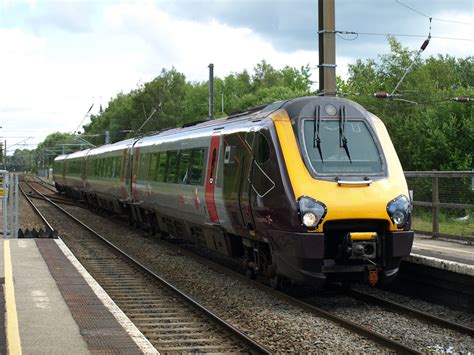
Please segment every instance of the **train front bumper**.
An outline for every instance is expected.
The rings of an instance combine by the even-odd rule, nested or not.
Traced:
[[[364,272],[372,263],[364,260],[354,263],[343,264],[332,258],[325,258],[325,233],[298,233],[272,230],[268,235],[269,242],[271,246],[273,258],[277,273],[285,276],[302,284],[312,284],[317,285],[322,283],[329,277],[337,275],[352,275],[356,277]],[[402,231],[398,232],[386,232],[377,239],[381,245],[377,247],[377,255],[374,259],[378,269],[386,276],[393,276],[397,272],[401,258],[409,255],[412,247],[414,235],[413,231]]]

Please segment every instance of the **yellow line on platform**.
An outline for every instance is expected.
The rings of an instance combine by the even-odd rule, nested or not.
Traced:
[[[415,242],[414,244],[415,248],[417,246],[422,246],[430,248],[455,251],[462,253],[474,254],[474,252],[472,251],[465,250],[454,248],[444,247],[427,244],[419,243],[420,242]]]
[[[16,306],[15,293],[14,287],[12,266],[10,248],[10,240],[4,240],[4,258],[5,280],[5,290],[6,312],[6,334],[9,354],[21,355],[22,353],[18,322],[18,318]]]

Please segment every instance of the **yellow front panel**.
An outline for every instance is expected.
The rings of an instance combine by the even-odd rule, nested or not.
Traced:
[[[291,122],[286,111],[280,110],[273,114],[272,118],[280,141],[281,147],[291,183],[295,194],[295,200],[302,196],[309,196],[324,203],[327,207],[327,215],[319,226],[316,232],[322,232],[324,223],[330,220],[353,219],[381,219],[390,221],[390,230],[399,230],[391,222],[386,210],[387,202],[401,194],[408,196],[408,191],[402,168],[387,132],[382,122],[376,118],[374,122],[377,136],[382,146],[388,167],[388,177],[374,182],[368,186],[338,186],[337,182],[318,180],[313,178],[308,171],[300,153],[294,133]]]

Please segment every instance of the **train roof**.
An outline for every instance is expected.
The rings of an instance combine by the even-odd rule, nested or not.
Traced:
[[[227,128],[235,126],[240,126],[249,122],[260,120],[282,107],[288,100],[285,100],[270,104],[261,106],[242,112],[238,112],[229,116],[222,118],[203,121],[192,122],[184,125],[182,127],[174,128],[140,137],[137,142],[137,146],[144,146],[153,144],[159,142],[172,140],[174,135],[178,134],[182,137],[185,136],[188,138],[197,138],[207,136],[209,135],[209,129],[216,130],[220,128]]]
[[[84,150],[71,153],[66,156],[66,159],[70,159],[79,158],[87,156],[90,150],[91,149],[88,149]]]
[[[55,161],[59,161],[63,160],[67,158],[67,154],[63,154],[58,156],[53,160]]]
[[[306,117],[314,117],[315,107],[318,105],[325,108],[332,105],[336,108],[345,105],[347,117],[358,117],[362,116],[372,123],[373,119],[372,115],[364,108],[356,102],[347,99],[331,96],[307,96],[276,102],[233,114],[227,117],[209,120],[204,120],[188,123],[181,127],[168,129],[160,132],[151,132],[145,135],[90,149],[66,155],[59,156],[54,160],[60,160],[104,153],[111,152],[128,148],[133,145],[142,146],[153,144],[159,141],[165,141],[172,140],[172,136],[178,134],[184,134],[191,138],[197,138],[207,135],[210,129],[216,130],[221,127],[224,128],[241,125],[246,122],[251,122],[263,119],[279,109],[284,108],[288,113],[291,119]],[[335,113],[333,117],[337,117]]]
[[[114,152],[118,150],[121,150],[126,149],[133,145],[133,143],[137,141],[137,138],[131,138],[129,139],[117,142],[110,144],[103,145],[92,149],[90,149],[88,156],[92,156],[97,154],[101,154],[109,152]]]

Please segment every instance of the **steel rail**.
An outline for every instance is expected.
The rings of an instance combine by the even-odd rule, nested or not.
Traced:
[[[29,181],[35,183],[40,184],[49,190],[53,192],[57,192],[57,191],[53,185],[46,181],[45,181],[39,177],[35,176],[32,177],[37,180],[35,181]]]
[[[48,202],[86,229],[92,234],[99,238],[103,242],[121,255],[131,261],[140,268],[163,285],[196,309],[241,340],[243,342],[251,349],[258,353],[267,354],[272,354],[271,350],[260,344],[239,330],[196,301],[147,267],[131,256],[126,253],[116,246],[111,243],[107,239],[84,223],[30,185],[26,182],[31,188]]]
[[[468,326],[452,322],[442,318],[423,312],[417,310],[407,306],[405,306],[396,302],[358,290],[352,288],[347,291],[348,295],[360,300],[369,302],[381,305],[390,308],[395,311],[407,313],[419,319],[430,322],[437,325],[452,329],[459,332],[464,333],[471,336],[474,336],[474,329]]]
[[[320,308],[300,300],[280,291],[274,289],[259,282],[253,281],[247,277],[215,262],[187,250],[165,240],[161,239],[160,242],[197,260],[207,266],[248,283],[264,291],[272,294],[281,300],[317,315],[330,320],[343,327],[367,338],[381,345],[394,350],[398,353],[403,354],[420,354],[422,353],[405,345],[389,338],[377,332],[371,330],[349,320],[326,311]]]
[[[85,206],[81,205],[66,199],[64,199],[60,197],[59,198],[57,197],[50,196],[47,198],[49,198],[54,201],[62,204],[69,205],[77,207],[87,208]],[[41,196],[35,196],[31,195],[28,197],[35,199],[43,200],[45,199]]]
[[[328,319],[345,328],[369,339],[380,345],[387,347],[403,354],[421,354],[420,352],[405,345],[382,335],[347,319],[335,315],[320,308],[297,299],[280,291],[275,290],[261,283],[250,280],[243,275],[219,264],[189,251],[174,244],[161,239],[160,242],[191,257],[208,266],[218,270],[231,276],[236,277],[255,286],[263,291],[272,293],[280,299],[296,306],[324,318]],[[108,244],[111,244],[104,237],[100,236],[101,239]],[[70,216],[80,224],[83,223],[72,216]],[[59,206],[55,206],[67,213],[68,213]],[[137,262],[137,264],[142,265]]]
[[[57,232],[48,221],[38,208],[34,204],[30,196],[25,192],[20,183],[19,186],[19,188],[24,197],[26,198],[28,202],[32,207],[35,212],[42,220],[45,224],[54,234],[54,232],[58,233]]]

